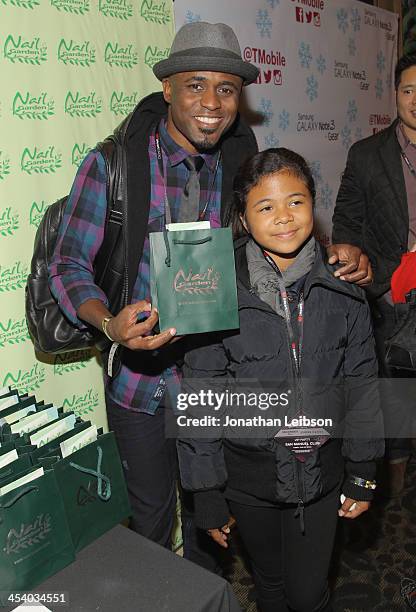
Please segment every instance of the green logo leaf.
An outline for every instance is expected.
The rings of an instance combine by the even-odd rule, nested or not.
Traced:
[[[17,62],[32,65],[39,65],[47,60],[47,45],[41,41],[39,37],[35,37],[32,39],[25,39],[20,34],[17,38],[12,35],[8,35],[4,45],[4,57],[12,63],[16,63]]]
[[[42,219],[44,214],[49,206],[46,202],[42,200],[39,204],[35,201],[32,203],[29,214],[29,223],[35,227],[39,227],[39,225]]]
[[[11,386],[19,391],[20,394],[29,393],[39,388],[46,378],[45,368],[41,366],[39,362],[36,362],[30,370],[20,369],[14,372],[8,372],[5,376],[3,380],[2,386]]]
[[[3,348],[7,344],[13,345],[21,343],[27,341],[30,337],[27,327],[25,316],[21,320],[17,319],[9,318],[7,322],[5,321],[0,321],[0,347]]]
[[[117,18],[121,19],[126,20],[133,16],[133,5],[127,0],[99,0],[99,10],[104,16],[109,17]]]
[[[4,180],[10,173],[10,160],[8,156],[4,155],[2,151],[0,151],[0,180]]]
[[[113,67],[114,66],[125,68],[133,68],[138,62],[138,53],[134,46],[130,44],[124,47],[121,46],[117,43],[113,44],[109,42],[106,46],[105,50],[104,61]]]
[[[40,5],[40,1],[38,0],[10,0],[10,2],[13,6],[21,8],[32,9],[32,11],[35,7]],[[6,4],[5,0],[3,0],[4,4]]]
[[[170,9],[166,7],[166,1],[160,2],[156,2],[153,0],[143,0],[141,7],[140,14],[143,19],[147,22],[156,23],[162,25],[169,23],[171,20],[171,14]]]
[[[19,117],[19,119],[46,120],[55,114],[55,104],[54,100],[48,98],[47,92],[43,92],[39,95],[32,95],[30,92],[22,93],[18,91],[15,95],[13,100],[12,111],[13,115]]]
[[[80,44],[72,39],[68,41],[62,38],[58,47],[58,60],[62,62],[66,65],[74,65],[84,67],[89,67],[90,65],[95,63],[96,50],[89,41],[85,41]]]
[[[56,151],[54,144],[48,147],[43,149],[36,147],[32,150],[27,147],[23,151],[21,159],[21,170],[29,174],[44,174],[55,173],[58,169],[62,167],[62,154]]]
[[[57,10],[75,14],[80,15],[85,15],[90,9],[90,4],[89,0],[51,0],[51,6],[55,7]]]
[[[69,91],[66,96],[64,108],[66,113],[73,117],[90,117],[88,118],[96,117],[102,110],[102,99],[96,96],[96,92],[92,92],[87,95],[81,95],[78,90],[75,94]]]
[[[10,206],[5,209],[0,210],[0,235],[5,237],[13,235],[19,228],[19,213],[15,211],[14,212]]]

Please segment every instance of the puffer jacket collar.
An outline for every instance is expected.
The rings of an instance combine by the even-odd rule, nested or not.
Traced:
[[[330,290],[350,296],[354,299],[365,301],[365,296],[364,292],[360,287],[355,284],[342,281],[334,276],[335,266],[328,264],[325,250],[317,241],[316,246],[316,258],[311,270],[306,279],[304,290],[305,301],[307,299],[313,287],[322,286]],[[239,293],[239,309],[253,307],[270,312],[274,311],[255,294],[251,287],[250,282],[245,247],[250,237],[246,236],[236,240],[234,245],[237,280],[237,285]]]

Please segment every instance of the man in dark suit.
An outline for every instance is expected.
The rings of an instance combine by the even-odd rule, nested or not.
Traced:
[[[406,55],[398,61],[395,71],[395,86],[398,117],[388,129],[355,143],[350,150],[337,198],[333,219],[333,242],[332,251],[341,262],[356,259],[364,252],[369,256],[373,268],[374,280],[366,289],[372,307],[374,326],[380,366],[380,376],[386,379],[408,377],[408,373],[390,369],[385,362],[384,342],[391,334],[394,327],[394,314],[390,290],[390,282],[393,273],[400,263],[402,255],[413,247],[416,241],[416,55]],[[405,470],[411,451],[411,445],[404,429],[409,422],[405,411],[409,409],[409,394],[404,391],[405,386],[390,381],[389,385],[381,387],[384,396],[386,428],[389,437],[386,441],[386,456],[389,465],[388,492],[391,496],[399,495],[403,487]]]

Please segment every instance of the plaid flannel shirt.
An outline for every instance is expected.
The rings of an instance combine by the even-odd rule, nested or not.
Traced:
[[[69,195],[54,254],[49,267],[50,287],[65,315],[80,328],[85,326],[76,314],[80,306],[89,299],[96,298],[108,305],[105,294],[94,284],[93,262],[103,240],[107,206],[106,193],[106,170],[104,158],[96,149],[87,155],[80,167]],[[179,390],[179,372],[175,365],[155,375],[149,375],[134,371],[123,364],[119,375],[108,385],[108,379],[105,375],[106,390],[112,400],[127,409],[154,414],[166,391],[174,398]],[[151,196],[148,226],[141,259],[131,301],[150,300],[150,262],[149,233],[163,230],[165,219],[165,183],[158,167],[154,134],[149,139],[149,154],[151,178]],[[190,154],[175,143],[167,132],[164,120],[159,127],[167,194],[173,221],[177,218],[181,197],[189,172],[182,161]],[[221,163],[215,175],[217,154],[203,154],[204,164],[200,172],[201,195],[200,206],[201,211],[209,198],[205,219],[210,219],[212,227],[220,227],[221,184],[222,180]]]

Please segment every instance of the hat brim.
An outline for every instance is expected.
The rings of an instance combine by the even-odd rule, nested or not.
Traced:
[[[257,78],[260,70],[255,66],[238,58],[222,57],[217,56],[213,57],[206,56],[202,57],[184,57],[179,56],[175,57],[172,56],[156,63],[153,68],[153,72],[159,80],[180,72],[201,71],[211,71],[231,74],[239,76],[243,79],[243,85],[248,85],[254,82]]]

